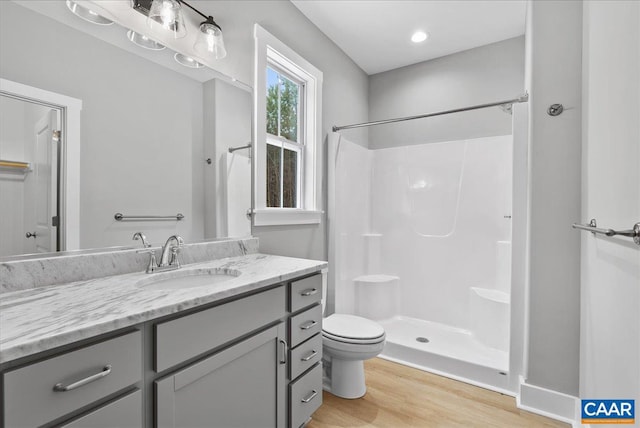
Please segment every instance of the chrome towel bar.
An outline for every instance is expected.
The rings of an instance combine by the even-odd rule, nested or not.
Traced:
[[[591,219],[588,225],[583,224],[575,223],[571,226],[575,229],[578,229],[588,231],[594,234],[603,234],[607,236],[614,236],[618,235],[633,238],[634,243],[640,246],[640,222],[635,224],[632,229],[626,230],[619,230],[621,231],[610,229],[598,228],[597,225],[596,219]]]
[[[252,145],[251,143],[245,144],[247,145],[236,147],[232,147],[228,148],[228,152],[231,153],[236,152],[234,151],[245,149],[249,149],[253,146]]]
[[[121,213],[115,213],[114,217],[116,221],[147,221],[170,220],[174,220],[179,221],[184,219],[184,215],[180,213],[176,215],[166,216],[153,216],[149,215],[141,216],[133,216],[125,215]]]

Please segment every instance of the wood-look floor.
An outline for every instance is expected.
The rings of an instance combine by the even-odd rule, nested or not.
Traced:
[[[323,404],[314,414],[308,428],[334,428],[371,427],[388,428],[423,427],[569,427],[567,424],[518,409],[514,398],[495,392],[377,358],[365,362],[367,392],[364,397],[354,400],[341,399],[324,391]]]

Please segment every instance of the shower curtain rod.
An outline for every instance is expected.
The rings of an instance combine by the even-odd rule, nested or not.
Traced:
[[[340,130],[364,127],[385,124],[405,121],[424,118],[473,110],[497,106],[524,102],[528,101],[528,93],[526,93],[514,99],[490,103],[455,109],[432,113],[420,115],[397,118],[376,121],[340,126],[333,126],[332,131],[336,132]]]

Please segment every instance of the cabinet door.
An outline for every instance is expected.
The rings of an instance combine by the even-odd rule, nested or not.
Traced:
[[[171,375],[155,382],[156,404],[156,420],[158,428],[171,427],[175,428],[230,427],[251,428],[284,427],[286,422],[286,361],[285,324],[282,323],[269,329]]]

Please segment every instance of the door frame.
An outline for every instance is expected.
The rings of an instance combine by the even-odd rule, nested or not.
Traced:
[[[0,78],[0,95],[49,107],[60,111],[60,120],[62,135],[60,143],[59,167],[58,204],[58,214],[60,221],[58,228],[58,247],[60,251],[80,249],[80,121],[82,106],[81,100],[5,79]]]

